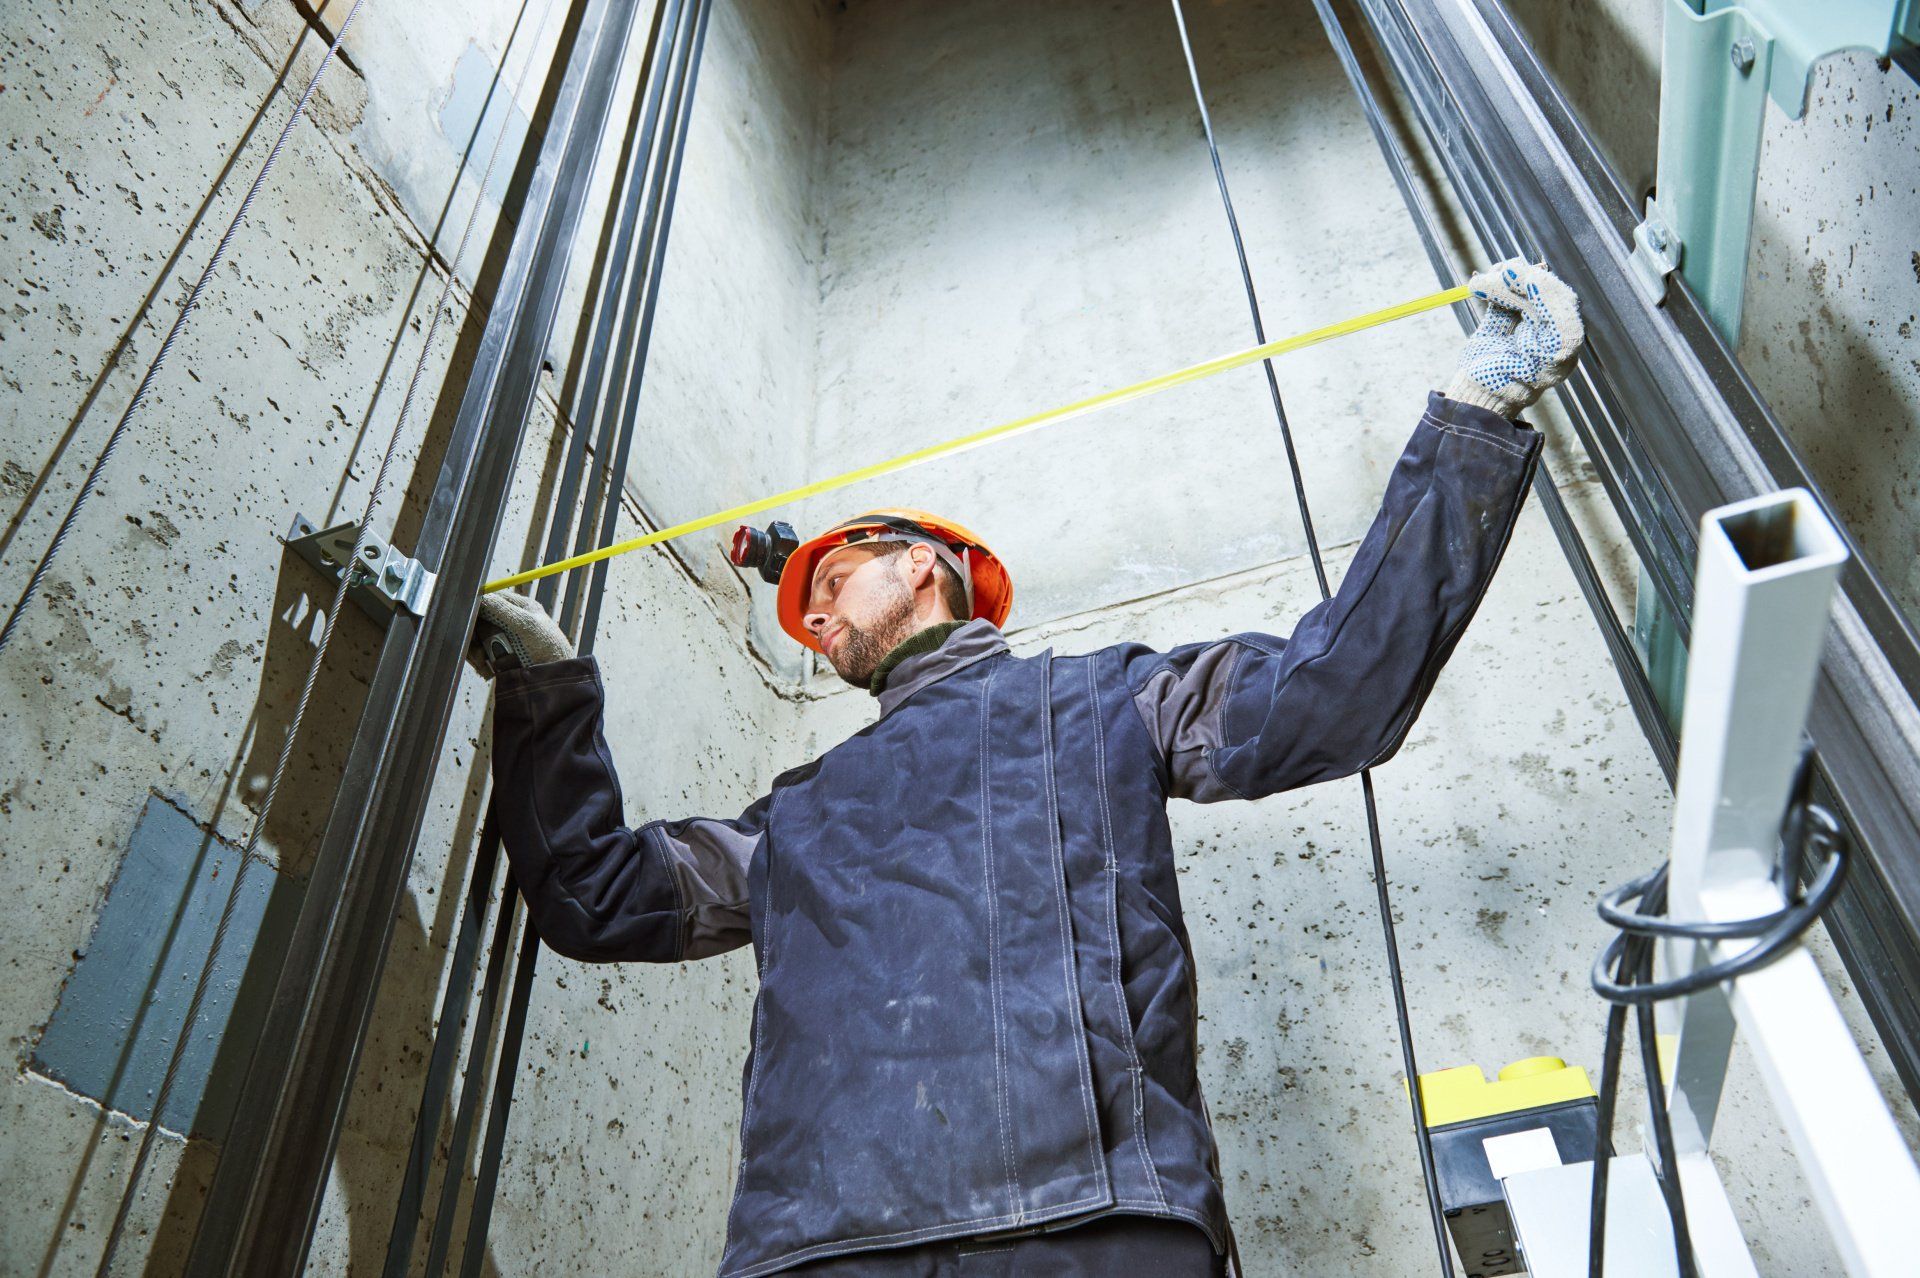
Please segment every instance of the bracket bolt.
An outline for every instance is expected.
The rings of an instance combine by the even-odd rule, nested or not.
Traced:
[[[1662,253],[1666,252],[1671,244],[1666,228],[1658,222],[1653,222],[1646,227],[1646,238],[1649,245],[1654,251]]]
[[[1751,38],[1743,36],[1734,40],[1730,48],[1730,58],[1733,66],[1743,76],[1749,74],[1756,63],[1757,55],[1756,45]]]

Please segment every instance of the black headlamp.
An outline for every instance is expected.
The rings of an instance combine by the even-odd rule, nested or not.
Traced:
[[[799,539],[792,525],[783,521],[775,521],[762,530],[743,525],[737,528],[732,539],[729,556],[732,563],[739,567],[756,569],[763,580],[770,584],[777,584],[788,559],[799,546]]]

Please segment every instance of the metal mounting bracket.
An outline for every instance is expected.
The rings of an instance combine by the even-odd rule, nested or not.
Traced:
[[[1667,279],[1679,265],[1681,247],[1655,201],[1651,198],[1647,201],[1644,220],[1633,229],[1634,247],[1630,257],[1634,283],[1653,305],[1659,305],[1666,299]]]
[[[352,521],[319,530],[304,515],[296,512],[285,545],[327,578],[338,581],[343,573],[350,573],[348,596],[375,620],[384,623],[395,609],[401,609],[423,616],[435,582],[435,574],[377,537],[367,536],[357,559],[354,551],[360,540],[360,526]]]
[[[1675,256],[1715,326],[1732,342],[1738,339],[1766,101],[1770,95],[1790,119],[1803,115],[1813,66],[1819,59],[1853,48],[1884,56],[1920,42],[1920,0],[1667,0],[1664,22],[1656,189]],[[1640,275],[1640,233],[1636,230],[1636,276]]]

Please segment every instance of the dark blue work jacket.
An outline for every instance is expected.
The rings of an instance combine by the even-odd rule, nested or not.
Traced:
[[[1539,436],[1492,414],[1434,396],[1394,472],[1382,507],[1333,599],[1308,612],[1289,639],[1251,633],[1160,652],[1125,644],[1082,656],[1013,656],[994,626],[974,621],[891,672],[876,724],[785,775],[741,817],[627,825],[602,729],[603,691],[591,660],[562,661],[500,678],[493,760],[501,820],[515,875],[544,941],[561,954],[588,961],[681,961],[753,944],[760,977],[744,1079],[741,1153],[721,1275],[754,1278],[818,1257],[1120,1212],[1188,1220],[1225,1245],[1221,1175],[1196,1073],[1196,985],[1164,802],[1255,797],[1348,775],[1395,752],[1479,600],[1509,538],[1539,449]]]

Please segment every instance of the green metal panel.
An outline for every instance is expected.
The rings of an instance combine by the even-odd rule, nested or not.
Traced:
[[[1649,681],[1668,724],[1678,733],[1682,730],[1682,716],[1687,669],[1688,652],[1673,618],[1661,602],[1659,594],[1643,568],[1640,573],[1635,609],[1634,640]]]
[[[1701,16],[1684,0],[1669,0],[1664,36],[1656,203],[1680,245],[1680,269],[1718,328],[1731,339],[1738,335],[1770,66],[1774,55],[1774,39],[1739,8],[1724,8]]]

